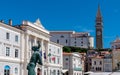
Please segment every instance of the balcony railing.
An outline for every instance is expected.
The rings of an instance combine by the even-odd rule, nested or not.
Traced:
[[[74,71],[82,71],[82,68],[74,68]]]

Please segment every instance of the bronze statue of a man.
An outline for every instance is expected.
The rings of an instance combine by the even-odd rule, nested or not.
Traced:
[[[42,60],[41,56],[39,52],[40,45],[38,41],[38,46],[33,46],[32,49],[34,52],[31,57],[30,61],[27,66],[28,74],[29,75],[36,75],[35,70],[36,65],[37,63],[41,65],[42,65]]]

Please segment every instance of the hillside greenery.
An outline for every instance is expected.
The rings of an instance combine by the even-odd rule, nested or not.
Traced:
[[[84,48],[77,47],[69,46],[64,46],[63,48],[63,52],[77,52],[82,53],[86,53],[88,49]]]
[[[88,53],[86,52],[91,49],[86,48],[83,48],[71,46],[64,46],[63,48],[63,52],[75,52],[84,53]],[[112,50],[109,48],[105,49],[93,49],[91,50],[95,50],[99,52],[103,51],[107,51],[111,52]]]

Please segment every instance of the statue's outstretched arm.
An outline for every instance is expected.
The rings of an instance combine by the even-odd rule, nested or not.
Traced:
[[[41,46],[41,45],[39,41],[37,42],[38,44],[38,50]]]

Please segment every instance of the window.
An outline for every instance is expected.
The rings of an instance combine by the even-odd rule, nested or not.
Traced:
[[[90,62],[89,65],[92,65]]]
[[[112,46],[112,49],[114,49],[114,46]]]
[[[17,75],[18,73],[18,68],[15,68],[15,74]]]
[[[44,75],[46,75],[46,70],[44,70]]]
[[[60,52],[59,47],[58,49],[58,55]]]
[[[68,42],[66,38],[66,44]]]
[[[100,65],[102,65],[102,61],[100,61]]]
[[[74,57],[74,61],[77,61],[75,59]]]
[[[97,25],[101,25],[101,23],[97,23]]]
[[[57,43],[59,43],[59,40],[57,38]]]
[[[10,56],[10,48],[8,47],[6,47],[6,56]]]
[[[8,39],[9,41],[10,35],[9,33],[8,33],[6,33],[6,39]]]
[[[69,58],[66,58],[66,62],[68,59]]]
[[[56,70],[53,70],[53,75],[56,75]]]
[[[98,70],[97,66],[96,68],[96,72]]]
[[[80,42],[83,44],[83,41]]]
[[[10,75],[10,68],[7,64],[4,68],[4,75]]]
[[[56,75],[60,75],[60,71],[58,69],[58,74]]]
[[[100,68],[100,72],[102,70],[100,66],[99,70]]]
[[[76,44],[76,40],[74,43]]]
[[[64,38],[63,34],[62,36],[61,34],[61,38]]]
[[[17,59],[18,55],[18,49],[15,49],[15,56]]]
[[[15,38],[15,42],[18,42],[18,35],[16,35]]]
[[[94,61],[94,65],[96,65],[96,61]]]
[[[83,40],[83,38],[80,39]]]
[[[75,39],[76,41],[76,36]]]
[[[57,58],[58,63],[59,65],[59,58]]]

